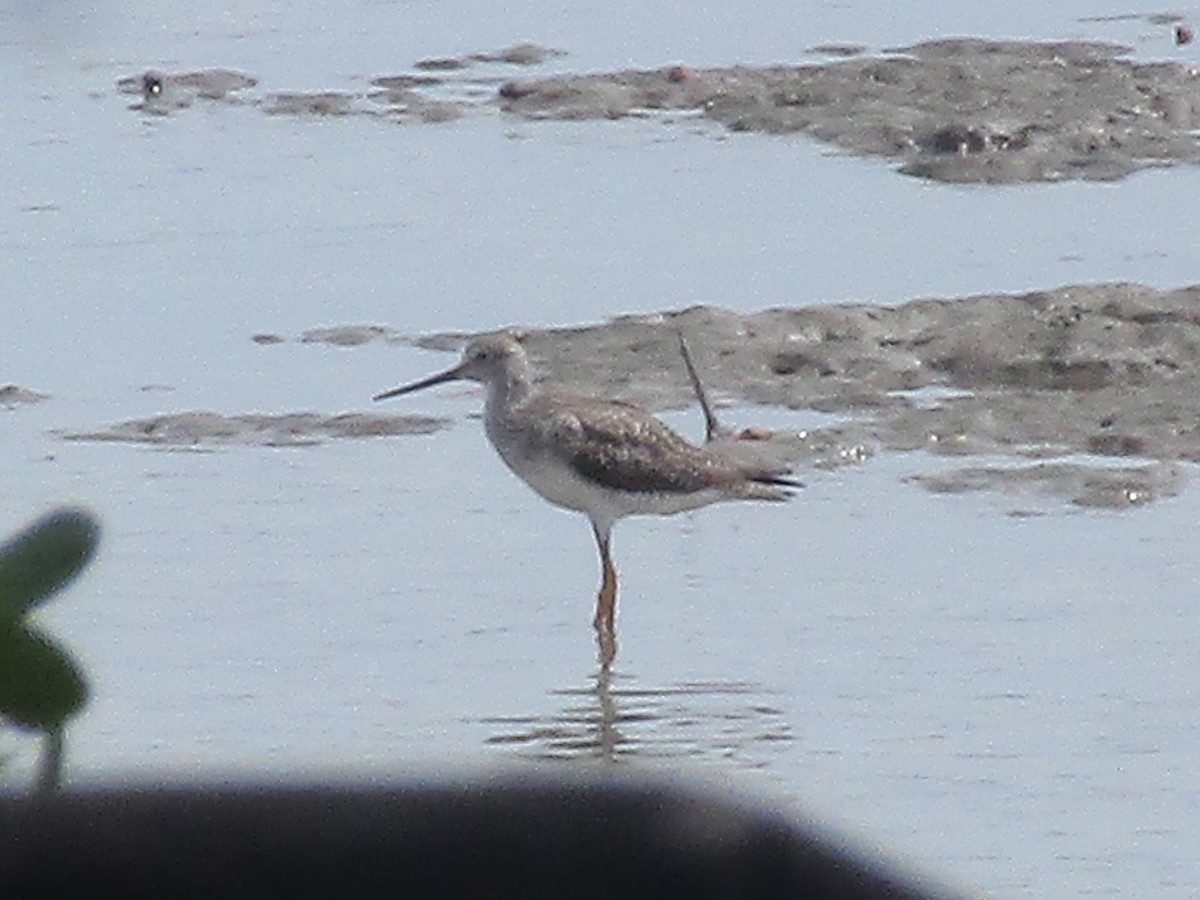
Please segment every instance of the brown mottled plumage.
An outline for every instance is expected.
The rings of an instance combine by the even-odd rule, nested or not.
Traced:
[[[641,408],[622,401],[559,394],[534,389],[525,352],[515,334],[503,332],[477,337],[466,347],[460,364],[438,375],[377,395],[378,401],[453,380],[470,378],[487,386],[485,424],[488,437],[511,470],[551,503],[589,515],[601,556],[602,578],[594,624],[610,640],[605,663],[612,661],[617,578],[610,556],[611,528],[618,519],[633,514],[670,514],[732,499],[785,500],[799,484],[786,477],[786,471],[755,468],[694,445]]]

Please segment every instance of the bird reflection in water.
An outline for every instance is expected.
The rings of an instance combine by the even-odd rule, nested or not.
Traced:
[[[741,682],[687,682],[659,688],[641,688],[633,686],[636,677],[614,673],[610,667],[601,665],[587,686],[554,690],[552,696],[567,698],[565,707],[551,714],[486,718],[480,722],[500,728],[486,743],[516,748],[520,753],[541,759],[596,759],[608,762],[637,758],[709,757],[744,760],[748,766],[762,765],[764,752],[792,741],[793,737],[782,711],[770,702],[770,692],[757,684]]]

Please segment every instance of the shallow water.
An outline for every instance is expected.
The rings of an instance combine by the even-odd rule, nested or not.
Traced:
[[[405,333],[578,322],[707,302],[745,310],[856,298],[877,302],[1118,278],[1168,287],[1195,281],[1196,170],[1151,172],[1114,184],[991,189],[932,186],[804,141],[642,121],[569,125],[476,117],[436,126],[267,116],[249,109],[200,105],[164,118],[131,112],[115,80],[148,68],[240,67],[277,91],[356,87],[424,57],[494,49],[528,38],[568,50],[557,69],[796,59],[805,47],[836,40],[881,46],[952,34],[1128,40],[1149,56],[1190,57],[1147,21],[1082,23],[1093,8],[901,6],[882,17],[861,6],[716,7],[682,29],[673,8],[631,4],[596,15],[573,3],[516,12],[375,3],[305,11],[265,4],[131,12],[114,4],[65,22],[26,4],[0,13],[9,101],[0,112],[0,150],[11,176],[0,181],[0,379],[50,394],[48,402],[0,411],[4,532],[58,501],[83,501],[104,517],[104,550],[88,577],[40,618],[83,658],[96,698],[70,734],[70,777],[79,784],[115,777],[430,771],[538,765],[560,758],[693,773],[823,817],[941,877],[1003,896],[1180,896],[1200,891],[1193,629],[1197,492],[1119,514],[996,494],[933,495],[901,479],[947,466],[922,454],[883,454],[858,467],[804,474],[809,487],[789,506],[723,506],[676,518],[623,521],[614,537],[622,579],[619,658],[611,681],[598,683],[590,618],[598,572],[585,520],[548,508],[502,468],[473,419],[479,396],[452,388],[404,401],[403,410],[452,416],[456,427],[429,436],[330,441],[314,447],[187,450],[64,441],[55,433],[194,408],[232,413],[367,410],[372,393],[445,365],[446,356],[391,346],[255,345],[256,332],[294,336],[317,325],[388,324]],[[810,428],[814,415],[734,409],[730,422]],[[6,733],[0,746],[27,760],[33,748]],[[670,420],[698,437],[694,412]]]

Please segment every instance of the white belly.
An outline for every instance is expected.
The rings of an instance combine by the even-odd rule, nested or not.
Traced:
[[[726,498],[721,492],[716,490],[671,493],[621,490],[600,485],[583,477],[572,467],[552,454],[522,454],[519,448],[503,448],[496,446],[503,460],[511,470],[543,498],[558,506],[582,512],[596,518],[614,520],[625,516],[641,514],[668,515],[705,506]]]

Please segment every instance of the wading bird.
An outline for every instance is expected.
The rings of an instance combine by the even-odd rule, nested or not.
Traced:
[[[787,477],[788,471],[743,463],[691,443],[642,408],[623,401],[555,393],[534,386],[526,353],[515,333],[507,331],[478,336],[466,346],[459,364],[443,373],[376,395],[375,400],[384,400],[454,380],[472,380],[483,384],[487,392],[484,420],[487,435],[505,464],[521,479],[550,503],[588,515],[599,550],[602,576],[593,624],[601,638],[602,657],[607,666],[615,652],[615,617],[617,574],[610,553],[611,531],[617,519],[640,514],[668,515],[726,500],[784,501],[800,483]]]

